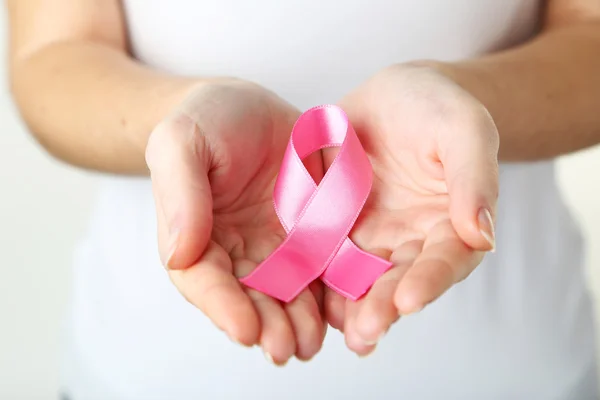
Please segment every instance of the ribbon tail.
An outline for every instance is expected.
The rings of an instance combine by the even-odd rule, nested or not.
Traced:
[[[294,249],[294,243],[292,242],[280,247],[276,257],[271,256],[266,260],[250,274],[240,280],[245,285],[279,300],[283,302],[290,302],[313,281],[321,275],[322,271],[313,269],[313,263],[306,259],[306,253],[298,249]]]
[[[360,249],[349,239],[344,241],[338,252],[324,272],[321,276],[321,280],[330,288],[345,297],[355,301],[364,295],[381,275],[383,275],[393,265],[389,261],[382,259]]]

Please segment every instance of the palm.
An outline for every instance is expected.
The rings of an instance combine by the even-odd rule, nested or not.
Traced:
[[[361,247],[390,259],[394,267],[377,281],[367,296],[357,302],[345,301],[338,295],[328,291],[326,305],[328,317],[332,325],[345,331],[347,343],[351,349],[360,353],[372,351],[375,342],[401,314],[417,311],[439,296],[454,283],[464,278],[481,260],[483,254],[468,246],[457,230],[456,204],[462,194],[449,191],[453,166],[448,162],[446,166],[440,150],[448,148],[443,136],[458,138],[466,127],[460,121],[464,112],[452,112],[452,108],[472,111],[477,109],[460,89],[442,79],[424,72],[417,76],[400,71],[395,71],[374,79],[342,102],[370,158],[374,174],[372,192],[350,237]],[[473,247],[486,249],[486,243],[477,242],[479,233],[476,227],[469,235],[477,237]],[[492,170],[495,160],[492,153],[484,154]],[[325,164],[332,162],[333,154],[326,155]],[[364,99],[377,99],[377,104],[367,104]],[[472,143],[458,143],[468,148]],[[366,91],[376,91],[377,97]],[[465,139],[474,142],[471,138],[462,135]],[[487,183],[493,187],[493,179]]]
[[[186,221],[192,221],[189,235],[169,262],[171,279],[183,295],[206,314],[235,340],[246,345],[259,344],[276,363],[282,363],[294,355],[304,359],[312,357],[321,346],[324,326],[320,310],[321,296],[317,285],[306,290],[293,302],[283,305],[263,294],[241,286],[237,279],[248,274],[280,244],[286,235],[273,209],[272,193],[281,160],[293,125],[299,112],[271,93],[247,83],[206,86],[192,95],[178,110],[166,129],[169,138],[192,131],[194,145],[187,165],[172,172],[182,174],[183,167],[192,174],[186,185],[192,193],[175,193],[184,199],[178,209],[187,210]],[[307,159],[307,168],[317,175],[322,168],[320,155]],[[169,163],[165,162],[152,170],[168,168]],[[161,234],[161,213],[159,212],[159,243]],[[204,205],[206,215],[195,210]],[[158,192],[157,200],[160,209],[161,196]],[[157,182],[155,191],[162,192]],[[206,236],[204,242],[199,238]]]
[[[367,248],[382,249],[392,253],[408,242],[423,242],[432,228],[443,222],[449,222],[449,195],[445,184],[443,180],[426,173],[415,164],[411,154],[395,154],[388,150],[390,145],[383,146],[385,138],[378,142],[381,148],[377,150],[371,148],[369,152],[388,152],[385,157],[371,155],[370,159],[373,167],[374,179],[371,195],[355,228],[353,235],[358,244]]]

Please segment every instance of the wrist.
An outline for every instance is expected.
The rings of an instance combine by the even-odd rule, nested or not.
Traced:
[[[138,133],[133,134],[137,143],[137,147],[143,151],[147,144],[148,138],[153,129],[164,119],[181,107],[189,97],[199,90],[210,85],[225,85],[248,84],[250,83],[236,78],[224,77],[200,78],[177,78],[169,77],[161,82],[154,82],[154,88],[151,93],[152,99],[145,99],[144,104],[150,103],[153,107],[140,109],[141,116]]]
[[[501,83],[493,75],[494,69],[492,64],[485,60],[470,60],[454,62],[445,62],[430,60],[422,60],[412,62],[405,64],[411,68],[424,68],[454,84],[467,93],[483,106],[491,116],[499,130],[507,123],[502,117],[503,113],[502,104],[500,103]]]
[[[204,80],[197,79],[174,78],[170,77],[163,81],[155,82],[153,90],[147,92],[151,97],[142,101],[139,108],[137,110],[139,121],[130,133],[129,137],[139,154],[144,154],[150,134],[159,123],[170,114],[198,87],[204,84]]]
[[[198,126],[202,132],[202,126],[211,124],[215,114],[207,111],[208,110],[223,106],[219,100],[219,89],[243,86],[258,86],[250,82],[235,78],[225,77],[216,77],[195,79],[175,78],[171,77],[162,85],[156,82],[152,92],[156,97],[154,102],[151,102],[153,108],[148,115],[148,119],[141,124],[144,128],[135,135],[137,151],[146,159],[149,151],[154,153],[161,151],[161,145],[151,144],[163,142],[159,140],[152,139],[158,136],[172,136],[172,129],[165,129],[164,126],[169,126],[175,121],[184,121],[192,126]],[[150,146],[154,149],[149,150]]]
[[[495,90],[491,84],[495,81],[486,75],[486,69],[481,67],[480,63],[473,61],[446,62],[431,60],[419,60],[405,64],[413,68],[422,68],[427,69],[453,82],[477,99],[485,106],[489,108],[490,99],[490,95]]]

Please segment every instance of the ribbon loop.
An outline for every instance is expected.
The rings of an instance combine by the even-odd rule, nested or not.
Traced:
[[[355,300],[365,293],[378,277],[390,267],[391,263],[361,250],[347,237],[370,193],[372,182],[372,171],[369,161],[355,132],[343,111],[338,107],[326,105],[313,108],[301,115],[294,127],[274,189],[274,206],[281,222],[288,235],[281,245],[251,273],[240,281],[244,284],[285,302],[291,301],[313,281],[320,277],[325,284],[344,296]],[[318,149],[339,146],[340,151],[318,186],[303,165],[302,159]]]

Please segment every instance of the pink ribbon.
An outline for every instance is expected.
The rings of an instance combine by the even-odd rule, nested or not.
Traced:
[[[390,267],[392,263],[361,250],[347,237],[368,198],[372,184],[372,170],[367,156],[345,113],[338,106],[322,105],[311,109],[302,114],[294,126],[274,189],[274,208],[288,236],[281,245],[252,272],[240,281],[246,285],[285,302],[291,301],[313,281],[319,278],[328,286],[345,297],[355,300],[362,296],[383,273]],[[303,165],[302,159],[318,150],[339,145],[340,151],[318,186]]]

